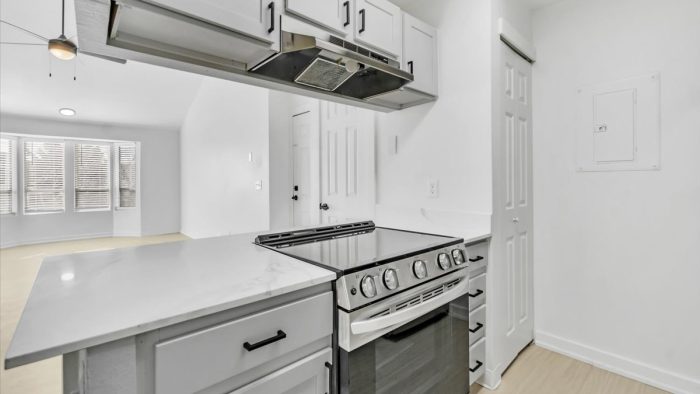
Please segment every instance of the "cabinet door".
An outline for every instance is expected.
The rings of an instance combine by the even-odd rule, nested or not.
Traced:
[[[231,394],[321,394],[330,393],[331,367],[332,352],[330,346],[277,371],[261,378],[230,393]]]
[[[351,0],[286,0],[286,10],[291,13],[314,22],[333,31],[335,33],[344,36],[350,31],[352,17]]]
[[[355,40],[360,42],[398,58],[401,54],[402,36],[402,13],[400,8],[387,0],[355,0]]]
[[[414,81],[407,86],[417,90],[437,96],[437,33],[436,29],[410,15],[404,13],[403,20],[403,30],[404,34],[403,41],[404,50],[402,61],[404,70],[411,72],[414,76]]]
[[[279,43],[279,10],[275,0],[238,0],[234,1],[226,0],[152,0],[155,4],[160,5],[175,11],[187,14],[198,19],[216,24],[225,28],[233,30],[271,44]]]

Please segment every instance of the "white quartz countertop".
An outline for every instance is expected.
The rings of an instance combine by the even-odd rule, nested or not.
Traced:
[[[43,261],[32,290],[5,357],[6,369],[145,332],[334,280],[335,273],[252,244],[255,234],[238,235],[177,242],[163,244],[50,257]]]

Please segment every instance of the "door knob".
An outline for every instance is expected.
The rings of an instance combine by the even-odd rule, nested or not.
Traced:
[[[319,206],[320,209],[323,210],[327,210],[329,209],[329,205],[326,203],[321,203]]]
[[[513,223],[517,223],[515,224],[519,223],[519,218],[517,217],[513,217],[512,219]]]
[[[297,199],[298,201],[298,197],[297,195],[293,195],[291,198],[291,199],[296,201]]]

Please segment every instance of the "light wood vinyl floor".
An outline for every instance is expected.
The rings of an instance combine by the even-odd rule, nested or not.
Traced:
[[[93,251],[182,240],[187,238],[180,234],[134,238],[105,238],[31,245],[0,250],[0,352],[0,394],[62,394],[61,357],[54,358],[4,371],[4,356],[43,258],[48,256],[78,252]],[[556,353],[532,345],[524,350],[505,373],[501,384],[497,390],[491,391],[475,384],[471,390],[471,394],[536,394],[600,393],[607,394],[652,394],[665,392]]]
[[[525,348],[502,376],[502,381],[497,390],[492,391],[475,384],[471,387],[470,394],[627,394],[662,394],[667,392],[601,369],[588,364],[534,345]]]
[[[12,248],[0,249],[0,352],[0,394],[62,394],[62,365],[60,356],[9,370],[4,369],[5,354],[43,258],[49,256],[80,252],[105,250],[123,247],[169,242],[187,239],[183,234],[172,234],[160,236],[105,238],[51,243],[22,246]]]

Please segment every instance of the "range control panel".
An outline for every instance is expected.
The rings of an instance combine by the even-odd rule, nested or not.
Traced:
[[[403,290],[429,281],[444,274],[467,267],[469,263],[464,245],[457,244],[383,264],[345,275],[337,280],[338,305],[348,311],[390,296]]]

